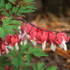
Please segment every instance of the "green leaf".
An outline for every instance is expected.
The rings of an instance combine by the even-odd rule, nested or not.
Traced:
[[[1,66],[0,67],[1,70],[5,70],[5,67]]]
[[[21,21],[13,20],[9,23],[12,24],[16,25],[14,24],[18,25],[21,25]]]
[[[42,49],[39,49],[36,47],[32,49],[32,53],[36,56],[40,57],[41,56],[48,56],[45,52],[44,53]],[[30,48],[30,50],[31,50],[31,49]]]
[[[26,62],[24,66],[25,67],[32,66],[33,64],[34,63],[30,63]]]
[[[57,70],[57,66],[51,66],[47,67],[47,69],[45,70]]]
[[[10,63],[6,63],[3,65],[8,66],[10,65]]]
[[[0,0],[0,8],[2,11],[5,7],[5,0]]]
[[[0,38],[1,36],[4,40],[6,38],[4,37],[8,34],[5,33],[5,29],[1,27],[0,28]]]
[[[8,11],[7,13],[4,9],[2,12],[2,14],[5,14],[8,18],[9,16]]]
[[[15,34],[13,29],[20,31],[19,30],[21,29],[18,29],[18,26],[22,24],[21,21],[13,20],[12,21],[12,17],[9,17],[5,19],[2,19],[3,24],[1,28],[0,26],[0,38],[1,36],[4,40],[5,38],[8,33],[13,34]]]
[[[13,52],[8,53],[8,57],[12,57],[16,55],[16,53],[12,51]]]
[[[10,18],[2,19],[3,25],[1,26],[5,26],[9,25],[12,19],[12,17],[8,17]]]
[[[25,7],[20,7],[19,11],[17,12],[20,13],[28,13],[36,11],[32,9],[36,9],[32,6],[30,7],[31,6],[27,6]]]
[[[9,0],[9,2],[12,2],[16,0],[14,0]]]
[[[12,10],[12,12],[16,13],[18,11],[18,7],[13,7]]]
[[[7,66],[9,65],[9,61],[7,61],[8,59],[8,57],[3,57],[5,56],[1,57],[0,58],[0,69],[2,69],[3,70],[4,66],[3,68],[4,65]]]
[[[6,5],[6,9],[10,10],[12,6],[11,3],[8,2]]]
[[[28,51],[30,52],[28,53],[32,53],[32,47],[29,47]]]
[[[30,45],[26,44],[25,46],[23,41],[21,48],[22,47],[21,51],[25,51]]]
[[[37,70],[37,66],[35,64],[31,65],[33,66],[33,70]]]
[[[26,2],[31,2],[35,0],[22,0]]]
[[[37,67],[38,69],[39,70],[44,70],[44,67],[45,63],[38,63]]]
[[[16,57],[14,58],[13,58],[11,62],[15,67],[19,67],[20,65],[23,66],[24,66],[24,63],[22,58],[20,57]]]
[[[45,63],[41,62],[43,63],[38,63],[37,66],[35,64],[31,65],[33,66],[33,70],[44,70],[44,67]]]
[[[29,63],[31,60],[32,55],[27,55],[25,58],[25,60]]]
[[[18,52],[19,50],[18,51],[14,45],[13,50],[14,52]]]

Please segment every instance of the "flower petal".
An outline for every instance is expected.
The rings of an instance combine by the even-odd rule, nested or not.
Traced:
[[[42,45],[42,49],[45,50],[46,46],[46,41],[44,41],[44,43]]]

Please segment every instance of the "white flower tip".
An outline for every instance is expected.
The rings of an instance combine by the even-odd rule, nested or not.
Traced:
[[[42,45],[42,49],[45,50],[46,46],[46,41],[44,41],[44,43]]]
[[[20,34],[23,32],[19,31]]]
[[[38,43],[34,40],[30,40],[35,47],[37,44]]]
[[[55,46],[52,42],[51,44],[51,48],[54,52],[56,49],[56,44]]]
[[[6,53],[9,53],[9,51],[6,47]]]
[[[19,50],[19,47],[17,42],[15,45],[16,50]]]
[[[9,44],[8,48],[13,51],[13,47],[10,45]]]
[[[27,40],[24,40],[24,45],[28,44],[27,43]]]
[[[18,28],[19,29],[21,29],[20,25]]]
[[[21,46],[23,42],[20,42],[20,44]]]
[[[67,47],[65,43],[64,48],[64,50],[67,51]]]

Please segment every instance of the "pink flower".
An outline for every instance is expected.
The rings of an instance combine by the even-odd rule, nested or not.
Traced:
[[[0,51],[3,55],[4,54],[6,50],[5,45],[3,42],[0,47]]]
[[[38,29],[37,28],[36,40],[38,43],[43,43],[43,42],[48,40],[48,32],[42,31]],[[42,29],[43,29],[43,28],[42,27]]]
[[[42,31],[39,29],[37,29],[36,40],[38,43],[42,44],[42,49],[44,50],[46,46],[46,42],[48,41],[48,32]],[[42,28],[42,29],[46,30],[43,28]]]
[[[31,40],[32,40],[36,37],[37,31],[36,32],[37,28],[36,27],[32,27],[32,28],[29,35]]]
[[[3,17],[5,19],[8,17]]]
[[[37,28],[36,40],[38,43],[43,43],[41,41],[42,31],[38,29]]]
[[[58,33],[57,36],[57,44],[61,44],[63,41],[64,39],[66,43],[68,41],[66,33],[62,32],[63,33]]]
[[[19,42],[19,39],[18,35],[12,35],[11,39],[11,43],[14,45]]]
[[[49,32],[49,41],[55,44],[56,44],[56,34],[53,32]]]
[[[12,36],[9,34],[8,34],[5,39],[5,41],[7,44],[8,45],[15,46],[16,43],[20,43],[18,42],[20,41],[18,35],[12,35]]]
[[[24,33],[25,28],[22,24],[20,27],[22,28],[20,28],[22,33]]]
[[[56,36],[54,32],[49,32],[49,43],[51,44],[51,48],[54,52],[56,48]]]
[[[68,39],[66,33],[62,32],[63,33],[58,33],[57,36],[57,41],[56,41],[60,48],[63,48],[66,52],[67,48],[66,42],[70,41],[69,40],[69,36]]]
[[[32,28],[32,26],[31,25],[27,23],[26,26],[26,33],[29,34]]]
[[[5,40],[9,45],[11,42],[11,38],[10,34],[8,34],[5,39]]]

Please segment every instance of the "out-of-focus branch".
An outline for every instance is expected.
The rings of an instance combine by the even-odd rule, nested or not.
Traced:
[[[68,58],[70,58],[70,55],[69,50],[65,51],[58,47],[56,47],[56,50],[54,52],[59,55],[67,59]],[[52,51],[51,48],[47,48],[43,51],[46,52],[51,52]]]
[[[43,31],[48,32],[57,32],[55,33],[62,32],[69,32],[70,30],[67,29],[62,31],[57,31],[49,30],[45,30],[33,24],[26,21],[25,19],[13,18],[15,20],[20,20],[27,23],[28,24],[29,24]]]

